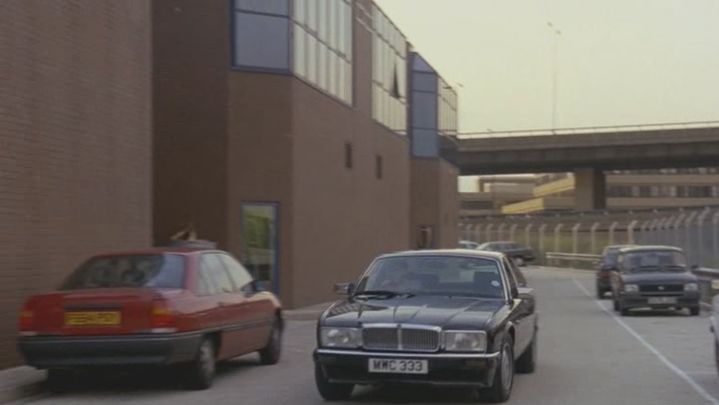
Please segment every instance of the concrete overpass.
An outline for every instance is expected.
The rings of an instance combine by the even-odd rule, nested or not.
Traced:
[[[575,208],[579,210],[604,209],[606,205],[604,170],[650,169],[717,166],[719,162],[719,121],[700,122],[644,125],[636,126],[613,126],[521,131],[495,132],[465,134],[444,141],[443,148],[444,155],[459,167],[461,175],[567,172],[574,172],[576,181]]]

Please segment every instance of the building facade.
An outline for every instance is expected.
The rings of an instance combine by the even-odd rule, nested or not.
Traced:
[[[151,243],[151,115],[150,6],[145,0],[78,0],[74,1],[4,0],[0,14],[0,47],[3,51],[0,69],[0,221],[2,232],[0,238],[0,369],[18,364],[21,360],[15,349],[17,320],[22,303],[28,295],[56,288],[71,271],[90,255],[103,251],[144,247]]]
[[[202,238],[211,239],[240,258],[257,278],[279,293],[288,308],[332,299],[331,284],[355,279],[376,254],[415,247],[420,239],[428,246],[455,246],[457,205],[456,171],[437,154],[427,158],[428,169],[416,167],[411,145],[418,141],[408,120],[411,111],[410,80],[411,45],[389,18],[371,0],[235,0],[179,3],[171,0],[154,0],[154,205],[154,241],[159,244],[180,228],[192,223]],[[433,129],[440,136],[440,124],[456,129],[456,114],[440,113],[441,97],[448,97],[436,87],[434,95],[438,120]],[[412,214],[414,207],[430,207],[418,220]]]

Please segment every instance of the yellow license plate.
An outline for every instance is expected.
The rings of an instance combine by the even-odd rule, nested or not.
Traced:
[[[97,312],[65,312],[65,326],[116,326],[121,324],[121,314],[117,311],[101,311]]]

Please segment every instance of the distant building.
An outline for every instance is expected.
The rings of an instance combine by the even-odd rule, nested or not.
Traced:
[[[632,171],[612,171],[606,173],[607,189],[607,208],[616,210],[631,209],[706,206],[719,204],[719,168],[698,168],[696,169],[671,169]],[[526,178],[519,181],[516,176],[486,176],[495,179],[503,179],[501,191],[489,192],[493,188],[484,187],[480,193],[462,193],[461,198],[461,216],[466,217],[496,214],[520,214],[553,211],[566,211],[574,209],[574,179],[572,174],[552,174],[532,175],[533,182],[532,191],[528,194]],[[480,177],[479,183],[488,182],[484,177]]]

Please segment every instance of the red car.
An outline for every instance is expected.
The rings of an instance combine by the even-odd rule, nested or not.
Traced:
[[[195,389],[206,389],[212,385],[216,362],[258,351],[263,364],[273,364],[279,361],[283,322],[280,302],[272,293],[261,291],[246,269],[226,252],[215,249],[179,248],[159,248],[101,255],[91,258],[70,275],[59,290],[30,297],[23,307],[19,321],[19,348],[29,365],[48,370],[48,382],[51,388],[63,388],[76,370],[128,366],[174,366],[180,371],[186,386]]]

